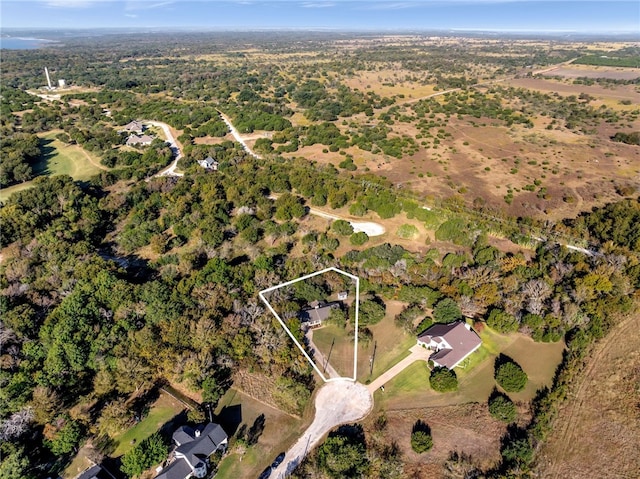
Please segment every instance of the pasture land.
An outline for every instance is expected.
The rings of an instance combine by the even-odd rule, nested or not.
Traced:
[[[551,479],[566,478],[597,477],[606,479],[636,477],[640,468],[640,419],[638,407],[638,398],[640,379],[640,317],[636,316],[618,325],[596,346],[585,364],[584,371],[570,388],[565,401],[560,408],[552,431],[541,449],[537,472],[539,476]]]

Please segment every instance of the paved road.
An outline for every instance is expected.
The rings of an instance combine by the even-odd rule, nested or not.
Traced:
[[[182,176],[185,174],[176,172],[177,164],[180,158],[182,158],[182,153],[169,127],[166,123],[148,120],[140,120],[144,124],[148,124],[159,127],[163,130],[174,156],[173,162],[166,168],[157,173],[154,177],[167,176]]]
[[[406,368],[414,362],[419,360],[428,361],[432,352],[423,347],[416,344],[411,349],[410,347],[411,354],[394,366],[388,370],[368,385],[367,388],[370,392],[372,394],[378,389],[400,373]]]
[[[323,385],[317,394],[315,402],[316,414],[312,423],[293,446],[287,451],[284,462],[272,471],[271,478],[284,479],[322,439],[329,432],[337,426],[357,421],[368,415],[373,406],[373,399],[368,389],[362,385],[349,380],[331,381]]]

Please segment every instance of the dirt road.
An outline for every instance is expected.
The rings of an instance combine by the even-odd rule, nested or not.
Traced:
[[[385,233],[385,228],[378,223],[370,222],[358,222],[322,211],[315,208],[309,208],[309,213],[318,216],[333,220],[341,219],[347,221],[352,225],[354,232],[365,232],[369,236],[379,236]]]
[[[221,118],[227,125],[236,141],[238,141],[242,146],[249,154],[257,159],[262,159],[262,157],[253,151],[247,144],[244,137],[241,135],[233,125],[230,120],[225,114],[218,110]],[[255,134],[252,138],[255,138]]]
[[[322,439],[329,432],[337,426],[359,420],[368,415],[373,406],[373,398],[366,387],[350,380],[343,380],[330,382],[323,385],[316,397],[315,403],[316,413],[312,423],[293,446],[286,452],[285,461],[272,471],[271,478],[284,479]]]

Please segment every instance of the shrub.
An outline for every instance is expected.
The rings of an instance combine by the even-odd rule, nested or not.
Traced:
[[[492,416],[497,419],[509,423],[514,422],[517,416],[516,406],[507,395],[501,393],[496,390],[494,390],[493,394],[489,397],[488,404],[489,411]]]
[[[140,475],[143,471],[165,459],[168,453],[168,449],[162,438],[158,433],[155,433],[141,442],[123,456],[121,470],[130,477]]]
[[[435,322],[442,323],[450,323],[463,318],[460,308],[454,300],[450,298],[444,298],[438,302],[435,306],[433,310],[433,317]]]
[[[335,220],[332,225],[332,230],[338,234],[343,236],[347,236],[352,235],[354,231],[352,225],[347,221],[341,219]]]
[[[355,233],[350,236],[350,240],[351,244],[357,246],[362,245],[368,241],[369,239],[368,235],[364,232],[358,232],[356,233]]]
[[[501,309],[497,308],[493,308],[490,312],[487,321],[487,325],[493,329],[501,333],[505,333],[514,332],[518,330],[519,324],[517,320],[514,316],[507,313]]]
[[[457,390],[458,386],[458,381],[455,372],[445,367],[437,367],[432,370],[429,381],[432,389],[438,392],[448,392]]]
[[[398,237],[406,239],[411,239],[418,236],[419,232],[417,228],[413,225],[408,224],[404,224],[399,227],[396,233]]]
[[[467,225],[461,218],[455,218],[446,221],[439,226],[435,233],[436,239],[442,241],[449,241],[459,245],[468,246],[471,242],[468,230]]]
[[[495,367],[495,378],[498,384],[507,392],[517,392],[523,390],[526,384],[528,379],[526,374],[518,364],[512,359],[507,356],[501,354],[496,360]]]
[[[419,454],[429,451],[433,446],[433,441],[430,428],[427,424],[420,420],[418,420],[414,425],[412,430],[411,439],[411,446],[414,451]]]

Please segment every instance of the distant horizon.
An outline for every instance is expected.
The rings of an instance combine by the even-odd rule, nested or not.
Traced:
[[[434,31],[520,34],[633,35],[640,35],[640,4],[635,0],[447,0],[216,0],[3,0],[0,6],[2,32],[17,30],[97,30],[112,29],[131,30],[165,29],[197,31],[285,31],[412,32]]]

